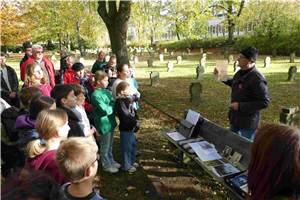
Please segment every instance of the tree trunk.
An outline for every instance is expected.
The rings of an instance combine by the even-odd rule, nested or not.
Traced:
[[[232,2],[229,1],[228,6],[228,12],[227,16],[228,20],[228,44],[233,44],[234,42],[234,33],[235,25],[233,21],[233,7]]]
[[[181,39],[179,34],[178,27],[177,23],[175,23],[175,27],[176,35],[179,42],[180,40]]]
[[[76,24],[77,38],[78,42],[78,46],[80,53],[81,56],[83,56],[82,42],[80,36],[80,23],[78,20]]]
[[[129,64],[129,60],[128,55],[126,42],[127,38],[128,21],[129,21],[130,14],[130,10],[131,2],[129,1],[120,1],[119,8],[118,10],[117,7],[117,2],[115,1],[98,1],[98,13],[106,25],[109,34],[111,45],[112,51],[117,57],[117,63],[120,64],[125,64],[123,63]],[[106,6],[107,2],[108,4],[109,11],[107,11]]]

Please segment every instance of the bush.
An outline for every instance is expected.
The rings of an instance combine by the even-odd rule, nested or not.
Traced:
[[[290,35],[281,35],[275,38],[271,42],[267,37],[250,35],[237,37],[235,43],[232,47],[233,49],[238,51],[246,47],[253,46],[259,49],[260,54],[272,54],[273,50],[279,55],[288,55],[293,52],[296,52],[297,55],[300,55],[300,40],[300,33],[292,36]],[[158,46],[161,48],[173,49],[174,50],[190,48],[218,48],[225,47],[227,43],[227,37],[214,37],[216,38],[200,39],[186,39],[178,41],[167,41],[159,42]]]

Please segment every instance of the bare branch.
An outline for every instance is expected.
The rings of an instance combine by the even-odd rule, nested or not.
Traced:
[[[240,4],[240,7],[238,12],[237,17],[239,17],[244,7],[245,1],[246,0],[242,0]]]

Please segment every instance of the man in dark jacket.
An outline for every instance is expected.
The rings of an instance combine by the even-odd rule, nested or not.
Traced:
[[[260,116],[260,110],[266,108],[270,101],[268,93],[267,82],[265,78],[255,67],[255,63],[258,53],[257,49],[253,47],[249,47],[242,50],[238,59],[239,65],[241,69],[234,75],[232,79],[229,79],[223,82],[232,88],[231,97],[231,102],[230,106],[229,115],[230,127],[232,131],[237,133],[244,137],[248,138],[249,140],[253,140],[255,136],[255,132],[259,124]],[[215,74],[218,74],[218,70],[215,69]]]
[[[18,80],[17,75],[15,71],[12,67],[6,65],[6,57],[4,53],[1,53],[0,61],[1,67],[1,72],[0,70],[1,76],[1,97],[9,104],[16,107],[20,107],[20,102],[18,96]]]

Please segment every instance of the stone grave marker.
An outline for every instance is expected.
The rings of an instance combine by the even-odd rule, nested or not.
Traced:
[[[200,48],[200,56],[204,53],[203,48]]]
[[[160,53],[159,56],[160,62],[163,62],[164,60],[164,54]]]
[[[199,80],[203,80],[203,75],[205,71],[204,67],[200,65],[198,65],[196,69],[196,79]]]
[[[280,122],[287,125],[294,125],[294,117],[295,119],[296,115],[299,115],[300,114],[299,111],[299,107],[290,107],[286,108],[282,108],[280,115]]]
[[[294,63],[295,62],[295,58],[296,56],[295,52],[294,52],[290,54],[290,63]]]
[[[202,66],[204,69],[206,65],[206,53],[203,53],[201,57],[200,58],[199,62],[200,66]]]
[[[170,56],[174,56],[174,52],[172,50],[170,53]]]
[[[164,48],[164,52],[165,54],[168,53],[168,49],[166,48]]]
[[[191,49],[189,48],[186,49],[188,55],[192,54],[191,53]]]
[[[297,67],[296,66],[292,66],[289,68],[288,75],[288,81],[295,81],[297,71]]]
[[[167,72],[172,72],[174,68],[174,65],[172,61],[168,61],[167,66]]]
[[[155,71],[151,71],[153,72],[150,72],[150,84],[151,86],[155,86],[159,84],[159,72]]]
[[[191,102],[196,105],[199,105],[201,100],[202,86],[202,85],[200,81],[193,81],[190,85],[189,91],[190,93],[190,102]]]
[[[177,56],[177,57],[176,61],[177,59],[177,64],[181,64],[182,62],[182,57],[181,56]]]
[[[137,64],[139,61],[138,56],[134,55],[136,56],[133,56],[133,60],[134,64]]]
[[[270,67],[271,63],[271,59],[268,55],[264,60],[264,68],[266,68]]]
[[[233,62],[234,58],[234,56],[230,54],[227,59],[228,60],[228,64],[231,64]]]
[[[151,56],[147,61],[148,67],[153,67],[153,58]]]
[[[238,60],[236,60],[233,65],[233,71],[235,72],[239,70],[240,69]]]

